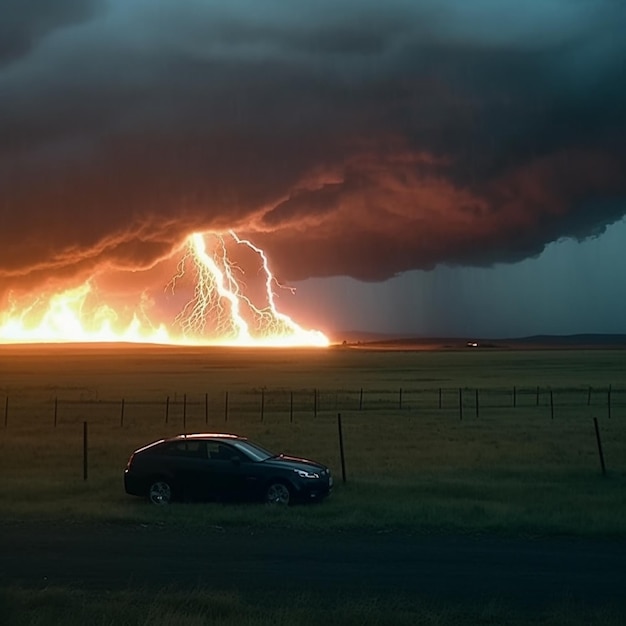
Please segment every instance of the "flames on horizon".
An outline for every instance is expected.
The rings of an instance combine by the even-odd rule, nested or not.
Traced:
[[[4,311],[0,311],[0,344],[32,343],[121,342],[181,345],[256,346],[265,347],[328,346],[330,341],[321,331],[305,329],[277,307],[277,291],[294,291],[280,285],[272,273],[265,253],[251,242],[230,231],[226,233],[192,233],[174,255],[163,262],[161,270],[169,268],[178,256],[175,271],[158,295],[145,288],[138,293],[110,294],[99,285],[99,276],[40,295],[11,296]]]

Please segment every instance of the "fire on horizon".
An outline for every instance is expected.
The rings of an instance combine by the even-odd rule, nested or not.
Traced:
[[[96,291],[97,277],[49,295],[23,297],[19,301],[13,301],[7,311],[0,313],[0,343],[122,342],[191,345],[215,345],[275,347],[328,346],[329,340],[321,331],[304,329],[277,307],[275,289],[286,290],[273,276],[265,253],[248,240],[242,239],[231,231],[225,235],[217,233],[193,233],[187,237],[183,249],[174,253],[181,255],[176,272],[163,291],[175,299],[178,290],[192,294],[169,324],[155,321],[160,315],[154,297],[143,292],[137,302],[123,303],[119,310],[106,303],[106,295]],[[250,273],[236,259],[243,255],[231,255],[229,248],[243,247],[256,266]],[[261,283],[249,287],[249,281]]]

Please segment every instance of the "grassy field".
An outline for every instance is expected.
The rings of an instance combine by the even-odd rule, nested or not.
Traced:
[[[202,626],[253,626],[317,626],[324,623],[351,626],[489,626],[521,626],[530,623],[541,626],[584,625],[618,626],[624,623],[624,611],[614,607],[586,608],[570,600],[531,614],[498,602],[489,601],[473,603],[431,602],[404,596],[384,600],[374,597],[320,597],[305,593],[280,599],[264,597],[245,597],[236,593],[219,593],[208,590],[181,591],[167,588],[155,593],[135,591],[97,593],[65,588],[50,588],[36,591],[15,589],[0,589],[0,610],[5,624],[13,626],[45,626],[49,625],[82,626],[87,623],[102,626]]]
[[[362,528],[438,532],[442,531],[623,536],[626,532],[626,394],[621,385],[626,368],[626,351],[510,351],[394,352],[341,349],[319,350],[248,350],[145,348],[24,348],[0,347],[0,511],[4,519],[70,519],[78,521],[152,522],[186,524],[285,526],[324,530]],[[131,450],[162,436],[204,430],[243,433],[273,450],[314,458],[331,466],[336,478],[335,494],[321,506],[277,510],[261,506],[177,506],[157,510],[123,493],[122,472]],[[337,422],[337,412],[342,414],[347,483],[342,485]],[[598,418],[608,473],[602,476],[592,417]],[[83,481],[83,424],[88,421],[88,481]]]
[[[7,521],[36,520],[77,523],[162,524],[183,527],[300,528],[322,533],[343,530],[399,531],[414,533],[487,533],[626,537],[626,351],[521,351],[393,352],[344,349],[281,351],[149,348],[23,348],[0,346],[0,517]],[[424,625],[515,624],[622,624],[624,607],[591,608],[560,602],[530,615],[496,602],[428,602],[406,597],[367,598],[285,595],[278,605],[270,599],[200,590],[132,590],[102,593],[66,588],[24,589],[18,587],[0,589],[0,614],[4,623],[15,625],[74,624],[127,625],[271,624]],[[159,509],[123,493],[122,471],[132,450],[152,440],[171,434],[204,430],[242,433],[275,450],[314,458],[331,465],[337,485],[332,497],[319,506],[279,508],[256,505],[176,505]],[[347,482],[342,484],[337,414],[342,413]],[[593,421],[598,418],[608,475],[601,474]],[[83,480],[83,423],[88,422],[88,480]]]

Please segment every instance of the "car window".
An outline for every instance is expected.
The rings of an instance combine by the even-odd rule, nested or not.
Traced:
[[[236,458],[242,461],[248,460],[246,456],[244,455],[231,445],[220,442],[206,441],[206,449],[209,460],[230,461]]]
[[[249,459],[256,461],[263,461],[276,456],[272,453],[259,445],[246,440],[239,440],[234,445]]]
[[[170,442],[164,445],[163,453],[169,456],[174,456],[194,458],[202,458],[206,456],[204,441],[184,440]]]

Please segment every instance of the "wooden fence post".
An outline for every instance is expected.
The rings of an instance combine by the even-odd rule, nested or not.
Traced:
[[[169,409],[170,399],[169,394],[166,399],[165,416],[165,424],[168,424],[169,416]]]
[[[345,485],[346,482],[346,475],[345,460],[343,439],[342,430],[342,424],[341,415],[342,414],[338,413],[338,430],[340,453],[341,464],[342,476],[342,480]]]
[[[398,406],[399,410],[402,410],[402,399],[403,391],[401,387],[399,390],[399,404]]]
[[[359,402],[359,411],[362,411],[363,407],[363,388],[360,389]]]
[[[606,470],[601,441],[600,433],[597,418],[593,417],[594,423],[599,456],[601,467],[602,472],[603,476],[606,475]]]
[[[540,389],[539,391],[539,386],[537,386],[536,393],[536,406],[539,406],[539,395]]]
[[[462,388],[459,388],[459,417],[461,421],[463,418],[463,397]]]
[[[441,409],[442,407],[442,389],[440,386],[438,394],[438,408]]]
[[[86,420],[83,423],[83,480],[87,482],[88,476],[88,425]]]
[[[512,396],[513,406],[515,409],[517,402],[517,395],[516,386],[514,386]]]

